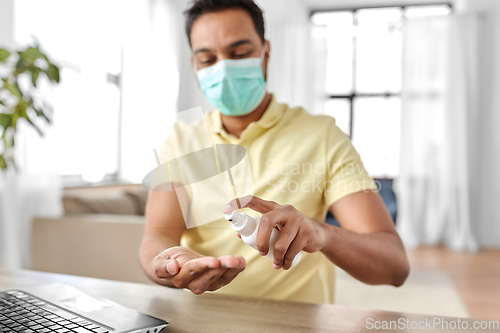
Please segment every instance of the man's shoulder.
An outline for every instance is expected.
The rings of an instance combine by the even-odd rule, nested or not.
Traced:
[[[209,112],[205,112],[202,117],[189,121],[179,120],[174,123],[171,128],[170,137],[181,138],[191,138],[200,134],[206,134],[209,129],[209,126],[213,123],[214,113],[217,111],[211,111]]]
[[[169,133],[164,141],[160,150],[160,155],[168,156],[168,159],[172,159],[184,155],[191,153],[195,151],[210,147],[212,143],[206,121],[206,113],[204,117],[190,121],[179,120],[171,126]]]
[[[286,116],[285,118],[291,126],[305,129],[310,130],[324,131],[331,130],[336,131],[338,128],[336,122],[334,118],[330,116],[322,114],[312,114],[304,109],[303,107],[292,107],[286,106]]]

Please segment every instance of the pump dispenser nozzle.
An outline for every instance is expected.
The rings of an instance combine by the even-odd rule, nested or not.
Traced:
[[[247,237],[251,235],[258,227],[258,221],[251,217],[246,214],[234,212],[230,214],[225,214],[225,219],[229,221],[233,225],[233,229],[239,233],[243,236]]]

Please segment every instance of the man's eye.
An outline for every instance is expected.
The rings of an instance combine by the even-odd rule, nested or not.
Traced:
[[[250,52],[245,52],[247,53],[235,54],[234,57],[236,58],[240,58],[247,57],[252,53]]]
[[[208,65],[214,62],[214,59],[209,59],[207,60],[203,60],[199,62],[203,65]]]

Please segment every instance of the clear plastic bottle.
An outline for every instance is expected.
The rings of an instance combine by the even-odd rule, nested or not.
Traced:
[[[244,213],[233,212],[232,214],[225,214],[225,219],[229,221],[232,225],[233,229],[241,234],[241,239],[248,245],[252,247],[257,250],[256,243],[256,239],[258,227],[260,222],[260,218],[250,216]],[[279,233],[278,229],[273,228],[270,239],[269,244],[269,250],[266,256],[272,260],[274,259],[274,245],[278,237]],[[292,263],[291,267],[293,267],[300,261],[302,254],[302,250],[295,257]]]

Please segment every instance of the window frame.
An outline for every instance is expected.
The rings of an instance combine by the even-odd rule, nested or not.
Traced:
[[[374,93],[362,93],[356,92],[357,48],[357,37],[355,33],[353,36],[352,65],[351,69],[352,71],[352,90],[350,94],[325,94],[325,101],[335,99],[345,99],[349,100],[349,136],[352,141],[353,136],[354,114],[354,101],[358,98],[382,97],[387,99],[393,97],[401,97],[401,93],[388,92]],[[356,13],[360,10],[369,9],[398,8],[403,12],[402,21],[403,22],[408,19],[404,14],[407,7],[447,6],[450,8],[451,12],[454,10],[453,3],[444,1],[446,2],[407,4],[394,4],[376,5],[353,7],[338,7],[330,9],[316,9],[311,11],[309,16],[312,20],[312,16],[317,13],[334,12],[352,12],[353,16],[353,22],[354,28],[358,26]]]

